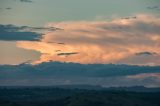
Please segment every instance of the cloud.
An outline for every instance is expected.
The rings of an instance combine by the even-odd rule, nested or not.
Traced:
[[[158,6],[150,6],[146,8],[150,9],[156,9],[160,7]]]
[[[134,53],[138,55],[131,55],[127,57],[120,60],[119,59],[119,63],[128,64],[134,64],[137,65],[135,64],[140,65],[149,65],[154,66],[155,65],[159,65],[160,61],[160,55],[157,53],[156,55],[155,52],[143,53],[139,52],[138,54],[136,53]]]
[[[135,75],[130,75],[125,77],[130,80],[134,80],[135,82],[136,83],[143,84],[147,86],[148,87],[159,87],[160,85],[160,81],[159,83],[160,79],[160,73],[142,73]]]
[[[20,0],[20,2],[24,2],[31,3],[34,1],[30,0]]]
[[[141,52],[134,54],[137,55],[154,55],[158,54],[154,52],[150,52],[146,51],[147,52]]]
[[[156,53],[159,54],[160,52],[159,48],[160,44],[160,18],[157,16],[145,14],[139,14],[135,16],[137,18],[123,19],[119,18],[108,21],[92,21],[60,22],[50,23],[46,26],[50,27],[54,27],[59,28],[64,30],[49,31],[51,32],[44,33],[43,37],[40,42],[17,42],[18,47],[24,48],[26,49],[39,51],[41,54],[40,60],[39,60],[34,63],[38,63],[51,60],[56,61],[68,62],[89,63],[123,63],[128,62],[128,64],[149,65],[160,65],[159,59],[160,55],[156,55],[153,59],[146,61],[142,61],[146,59],[144,58],[137,58],[137,54],[135,57],[135,54],[143,51],[148,51],[152,53]],[[75,55],[68,58],[62,57],[57,56],[56,50],[60,50],[63,52],[71,53],[69,52],[75,51],[79,53],[78,55]],[[66,45],[60,45],[53,43],[48,42],[62,42]],[[134,61],[141,61],[140,63]]]
[[[0,8],[0,10],[11,10],[13,8],[9,7],[5,7],[7,8]]]
[[[126,19],[127,20],[132,19],[136,19],[138,17],[135,16],[131,16],[133,17],[124,17],[120,19]]]
[[[127,78],[140,79],[144,79],[150,77],[155,77],[160,78],[160,73],[143,73],[141,74],[134,75],[130,76],[127,76]]]
[[[25,26],[21,26],[20,28],[21,30],[30,31],[37,32],[35,31],[39,32],[37,31],[46,32],[52,31],[52,32],[56,30],[64,30],[59,28],[53,27],[35,27]]]
[[[36,41],[40,40],[42,35],[41,32],[47,32],[52,31],[52,32],[56,30],[61,30],[61,29],[53,27],[35,27],[23,26],[7,25],[0,25],[0,40],[9,41]]]
[[[6,7],[8,8],[4,8],[8,10],[13,9],[10,7]]]
[[[56,55],[61,56],[68,56],[78,54],[78,52],[71,52],[69,53],[59,53]]]
[[[118,86],[137,86],[156,87],[160,87],[160,72],[159,74],[160,67],[156,66],[151,66],[153,67],[147,66],[135,66],[125,65],[105,64],[86,64],[88,65],[82,64],[69,63],[51,62],[45,62],[40,64],[34,65],[29,64],[11,65],[0,65],[0,85],[46,85],[77,84],[84,84],[95,85],[99,85],[107,87]]]
[[[9,41],[37,41],[41,38],[41,34],[40,34],[33,32],[24,31],[20,31],[21,29],[21,27],[19,27],[12,25],[0,25],[0,40]]]
[[[158,6],[148,6],[147,9],[154,10],[160,10],[160,7]]]

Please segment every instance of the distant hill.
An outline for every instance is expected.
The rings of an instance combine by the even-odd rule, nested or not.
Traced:
[[[6,88],[2,87],[4,88],[0,88],[0,106],[160,106],[160,102],[159,100],[160,96],[160,92],[138,92],[118,90],[95,90],[75,89],[64,89],[60,88],[44,87],[32,87]]]
[[[34,89],[38,88],[41,89],[62,89],[73,90],[77,89],[75,90],[95,90],[102,91],[100,90],[105,91],[119,91],[134,92],[160,92],[160,88],[159,87],[149,88],[143,86],[139,86],[123,87],[103,87],[99,85],[55,85],[53,86],[0,86],[0,89],[23,89],[27,88],[31,89],[29,88]]]

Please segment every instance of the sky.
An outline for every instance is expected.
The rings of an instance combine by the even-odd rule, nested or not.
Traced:
[[[37,64],[50,61],[71,62],[86,64],[92,64],[96,63],[105,64],[111,63],[118,64],[141,65],[148,65],[155,66],[160,65],[160,18],[160,0],[0,0],[0,64],[9,64],[13,65],[28,62],[33,64]]]
[[[156,87],[160,87],[160,18],[160,0],[0,0],[0,86],[9,85],[53,85],[76,84],[100,85],[105,87],[118,86],[135,86]]]

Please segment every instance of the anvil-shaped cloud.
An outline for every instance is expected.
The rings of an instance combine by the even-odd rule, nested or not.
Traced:
[[[95,21],[63,22],[49,23],[47,27],[57,27],[65,30],[58,30],[45,33],[40,41],[23,41],[17,42],[18,47],[38,51],[42,54],[39,60],[34,63],[39,63],[52,60],[55,61],[76,62],[81,63],[124,63],[128,64],[149,65],[160,65],[160,48],[159,50],[160,44],[160,18],[157,16],[145,14],[139,14],[135,16],[136,18],[125,19],[121,18],[114,19],[111,21]],[[144,52],[144,51],[155,53],[157,55],[134,55],[137,53]],[[56,54],[63,53],[71,53],[76,52],[79,54],[67,56],[61,56]],[[62,45],[55,43],[51,42],[60,42],[65,43]]]

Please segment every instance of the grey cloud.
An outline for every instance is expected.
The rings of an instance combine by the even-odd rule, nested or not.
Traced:
[[[9,7],[5,7],[7,8],[0,8],[0,10],[11,10],[13,8]]]
[[[9,41],[37,41],[41,39],[41,34],[34,32],[25,31],[21,31],[22,29],[22,28],[17,26],[11,25],[0,25],[0,40]]]
[[[22,29],[20,30],[31,31],[53,31],[58,30],[62,30],[64,29],[53,27],[34,27],[24,26],[19,27]]]
[[[61,56],[63,55],[66,56],[78,54],[78,52],[70,52],[68,53],[59,53],[56,55]]]
[[[65,45],[65,43],[56,43],[58,44]]]
[[[135,55],[156,55],[158,53],[154,52],[150,52],[147,51],[143,52],[135,53]]]
[[[48,43],[52,43],[61,45],[65,45],[65,43],[61,42],[46,42]]]
[[[22,2],[32,3],[34,1],[30,0],[19,0]]]
[[[132,17],[124,17],[120,19],[128,19],[126,20],[132,19],[136,19],[138,17],[134,16],[130,16]]]
[[[51,62],[53,61],[49,62],[45,62],[35,65],[26,64],[22,64],[14,66],[10,65],[0,65],[0,78],[4,78],[7,73],[13,77],[14,76],[20,77],[24,78],[29,76],[25,76],[28,75],[30,75],[34,77],[36,77],[43,76],[43,77],[47,76],[47,77],[51,75],[52,76],[79,76],[84,77],[82,76],[91,77],[108,77],[119,76],[134,75],[144,73],[159,73],[160,67],[160,66],[144,66],[128,65],[120,64],[122,65],[110,64],[87,64],[71,63]],[[64,71],[61,71],[62,70]],[[27,73],[29,74],[26,74]]]
[[[146,8],[154,10],[156,9],[159,9],[160,7],[158,6],[149,6]]]
[[[8,8],[4,8],[8,10],[13,9],[10,7],[6,7]]]
[[[160,67],[158,66],[151,67],[149,66],[135,66],[125,65],[105,64],[84,64],[70,63],[50,62],[45,62],[47,63],[42,63],[37,65],[23,64],[18,65],[14,66],[8,65],[0,65],[0,85],[47,85],[68,84],[84,84],[97,85],[101,85],[106,87],[117,86],[137,86],[135,85],[151,87],[160,86],[159,79],[159,77],[153,76],[154,75],[158,75]],[[148,73],[145,75],[152,75],[151,77],[141,77],[135,78],[135,76],[143,74],[144,73]]]
[[[0,25],[0,40],[10,41],[14,40],[13,41],[19,40],[32,41],[36,41],[40,40],[42,36],[40,35],[42,35],[41,32],[46,31],[50,31],[61,30],[60,28],[50,27],[44,28],[46,27],[37,27],[23,26],[7,25]]]

